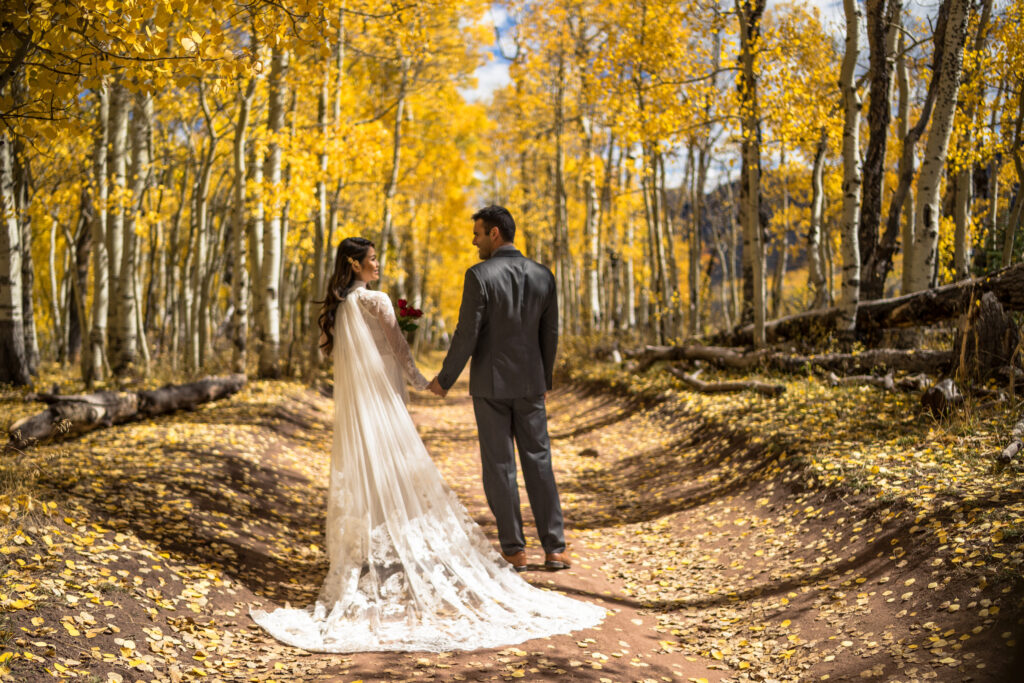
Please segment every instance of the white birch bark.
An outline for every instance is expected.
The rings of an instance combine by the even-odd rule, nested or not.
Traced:
[[[906,142],[910,128],[910,81],[905,46],[905,31],[899,30],[896,66],[898,97],[898,129],[900,139]],[[909,187],[903,207],[903,217],[900,237],[903,248],[903,265],[901,277],[901,290],[904,294],[910,291],[910,271],[909,262],[913,251],[915,202],[914,189]],[[916,163],[914,151],[904,155],[911,166],[911,174]]]
[[[40,362],[40,355],[37,330],[35,320],[33,295],[35,278],[34,260],[32,250],[32,215],[29,210],[31,173],[23,139],[12,138],[11,158],[13,169],[15,207],[19,226],[21,231],[20,242],[22,247],[21,264],[21,285],[22,299],[21,312],[23,324],[24,344],[27,367],[30,375],[37,375]],[[24,96],[21,78],[15,80],[15,97],[20,98]]]
[[[824,170],[824,160],[826,148],[826,135],[823,131],[816,148],[812,169],[812,193],[810,217],[807,242],[808,272],[808,285],[812,294],[811,309],[823,308],[827,303],[826,288],[826,279],[821,256],[822,222],[824,202],[823,174]]]
[[[144,196],[148,181],[150,162],[150,122],[153,111],[152,96],[141,94],[135,98],[133,115],[130,124],[132,189],[130,197],[125,196],[123,208],[118,214],[123,227],[121,264],[114,294],[118,301],[111,337],[111,363],[115,374],[122,374],[136,363],[139,349],[139,339],[137,285],[137,251],[136,222],[143,209]],[[128,109],[128,97],[123,108]]]
[[[625,262],[623,278],[624,282],[624,310],[622,318],[626,329],[631,330],[635,329],[637,325],[637,309],[635,263],[633,252],[633,246],[635,242],[635,213],[631,210],[627,210],[626,217],[626,225],[625,244],[627,252],[625,258]],[[632,176],[631,169],[633,158],[628,156],[626,166],[624,186],[624,193],[628,196],[632,188]]]
[[[757,89],[757,73],[755,68],[756,44],[759,34],[759,22],[765,7],[764,0],[736,0],[739,25],[741,52],[740,56],[741,68],[740,73],[742,182],[745,192],[740,213],[743,225],[744,258],[749,266],[751,281],[751,299],[755,346],[759,348],[765,346],[765,289],[763,237],[760,222],[760,192],[761,188],[760,169],[760,116]]]
[[[110,87],[109,140],[107,152],[107,168],[110,179],[112,196],[109,208],[106,241],[110,279],[108,359],[115,373],[122,370],[118,363],[118,359],[127,343],[125,337],[130,321],[130,313],[121,297],[124,292],[122,273],[124,254],[125,209],[127,202],[128,134],[130,95],[118,77]]]
[[[0,138],[0,382],[23,386],[31,380],[25,346],[23,310],[21,228],[19,224],[14,188],[13,140],[4,133]]]
[[[403,56],[401,60],[401,71],[392,135],[392,154],[390,171],[385,183],[383,195],[382,224],[380,236],[377,246],[378,260],[383,281],[391,244],[394,240],[393,211],[393,205],[398,183],[401,164],[401,156],[403,131],[410,64],[408,58]]]
[[[569,329],[571,310],[570,274],[571,262],[567,238],[568,230],[567,194],[565,184],[565,152],[564,148],[565,108],[564,104],[565,82],[565,54],[561,51],[558,56],[558,68],[555,86],[554,121],[555,154],[554,169],[554,214],[553,218],[555,274],[557,279],[559,314],[558,321],[560,334]]]
[[[264,177],[263,172],[264,167],[257,147],[253,146],[249,160],[248,171],[250,175],[247,192],[247,206],[251,206],[251,216],[248,222],[248,238],[249,280],[251,284],[250,315],[258,340],[262,340],[263,336],[264,317],[263,308],[264,298],[258,290],[263,284],[263,236],[266,211],[262,186]]]
[[[859,231],[862,174],[859,145],[859,134],[862,102],[855,83],[855,71],[859,52],[861,9],[856,0],[843,0],[846,23],[845,53],[841,68],[840,80],[845,116],[843,135],[843,200],[841,230],[842,281],[838,309],[837,328],[840,333],[852,334],[856,324],[856,314],[860,291],[860,264]]]
[[[943,39],[944,51],[939,69],[936,100],[918,182],[917,211],[915,222],[914,248],[910,260],[909,292],[919,291],[934,285],[937,268],[942,174],[947,161],[948,145],[955,115],[961,76],[969,0],[952,0]]]
[[[584,260],[584,310],[585,316],[584,331],[588,333],[599,330],[601,325],[601,306],[599,282],[599,207],[596,178],[597,165],[593,152],[593,123],[589,117],[583,115],[582,122],[584,145],[583,159],[587,165],[583,181],[583,197],[585,206],[584,227],[584,241],[585,245]]]
[[[53,339],[58,351],[58,356],[63,366],[63,360],[66,356],[66,334],[62,309],[62,289],[58,283],[56,259],[56,246],[59,223],[55,217],[51,216],[49,238],[48,258],[49,276],[49,289],[48,294],[53,314],[54,329],[53,334]],[[69,269],[67,265],[67,257],[74,252],[74,245],[72,241],[66,246],[65,255],[64,280],[68,279]]]
[[[700,144],[696,156],[697,162],[696,171],[693,176],[693,187],[691,192],[692,212],[692,220],[689,244],[689,299],[688,303],[689,331],[691,336],[699,336],[702,324],[700,307],[701,301],[700,285],[701,281],[701,258],[703,251],[702,230],[704,222],[704,198],[711,155],[708,147]]]
[[[104,379],[106,375],[106,343],[110,287],[109,268],[109,258],[107,247],[109,188],[107,173],[107,147],[109,136],[110,87],[104,82],[98,90],[97,127],[97,136],[95,141],[93,177],[95,186],[93,219],[91,223],[93,263],[92,322],[89,333],[88,351],[82,357],[84,379],[87,388],[91,389],[95,381]]]
[[[246,195],[246,149],[248,124],[257,81],[251,77],[244,92],[238,92],[238,109],[233,146],[233,160],[234,170],[231,235],[232,275],[232,313],[229,336],[233,345],[232,368],[235,373],[245,373],[247,361],[247,346],[249,319],[249,285],[246,236],[247,228]]]
[[[281,319],[279,291],[281,277],[280,258],[282,246],[282,214],[275,208],[264,222],[261,294],[263,303],[262,310],[264,316],[262,346],[259,361],[259,373],[261,377],[274,378],[280,376],[280,335]],[[281,147],[278,139],[284,129],[286,105],[288,98],[286,78],[289,61],[288,51],[276,46],[272,52],[269,82],[270,90],[268,106],[268,131],[270,138],[264,170],[266,180],[276,193],[280,192],[282,179]]]

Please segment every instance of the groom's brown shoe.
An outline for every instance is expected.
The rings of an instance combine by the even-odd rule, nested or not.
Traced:
[[[571,567],[566,553],[562,552],[563,553],[545,553],[545,568],[550,571],[554,571],[568,569]]]
[[[509,562],[515,570],[517,572],[522,572],[527,570],[527,560],[525,550],[520,551],[510,555],[506,555],[503,551],[501,554],[502,558]]]

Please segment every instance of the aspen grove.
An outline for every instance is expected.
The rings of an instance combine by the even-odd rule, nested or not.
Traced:
[[[455,327],[463,270],[474,262],[469,215],[487,202],[506,205],[517,219],[519,248],[554,271],[559,289],[562,332],[668,345],[752,325],[753,344],[764,346],[769,322],[802,311],[836,308],[835,335],[852,335],[862,303],[920,291],[1016,265],[1024,248],[1024,0],[944,0],[925,10],[899,0],[843,0],[844,21],[830,20],[802,1],[516,0],[493,7],[479,0],[417,0],[403,4],[358,0],[152,0],[5,0],[0,41],[0,382],[27,384],[45,361],[78,366],[86,386],[146,374],[157,364],[186,374],[229,370],[267,378],[311,375],[319,365],[316,318],[338,240],[360,234],[378,244],[385,291],[425,311],[415,342],[422,348],[439,347]],[[508,67],[508,81],[482,98],[472,94],[479,68],[492,62]]]

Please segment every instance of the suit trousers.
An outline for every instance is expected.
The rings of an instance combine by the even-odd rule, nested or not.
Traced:
[[[565,550],[562,510],[553,473],[544,395],[523,398],[503,399],[473,397],[481,453],[483,485],[487,501],[496,521],[500,545],[503,553],[514,554],[525,548],[513,439],[518,448],[525,486],[541,543],[546,553],[559,553]]]

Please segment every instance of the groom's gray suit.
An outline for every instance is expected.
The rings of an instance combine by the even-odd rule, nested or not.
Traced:
[[[478,427],[485,495],[497,523],[501,551],[509,556],[525,549],[512,438],[518,447],[526,489],[545,553],[562,553],[565,549],[562,513],[552,467],[544,395],[551,387],[558,336],[558,317],[555,280],[549,269],[523,256],[511,243],[497,248],[489,258],[467,270],[458,323],[437,381],[446,392],[455,382],[470,357],[470,387]]]

